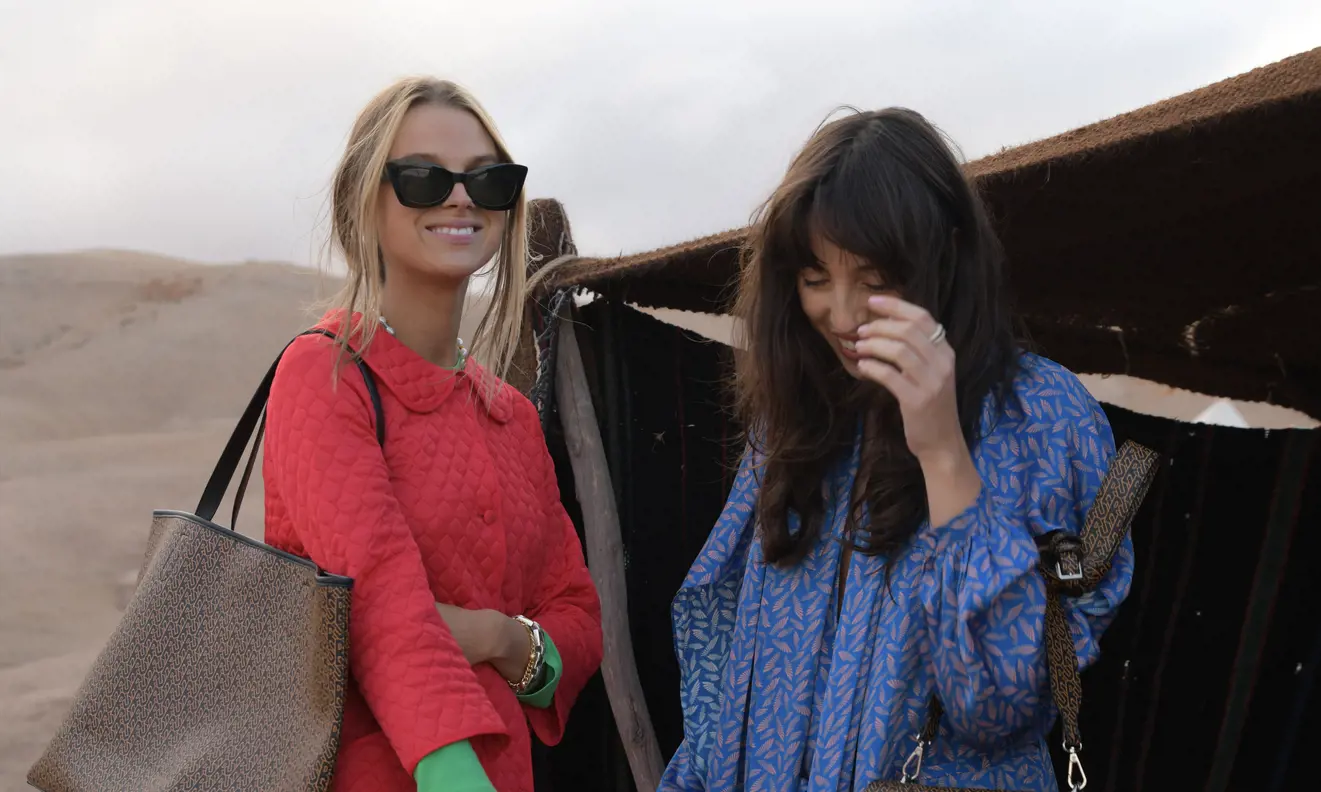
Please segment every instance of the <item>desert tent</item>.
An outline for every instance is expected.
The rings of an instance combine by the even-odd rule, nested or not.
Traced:
[[[1006,248],[1017,304],[1042,352],[1082,374],[1125,374],[1230,399],[1271,402],[1321,417],[1321,157],[1321,48],[1201,89],[966,165],[991,208]],[[1161,452],[1165,464],[1133,527],[1139,566],[1130,597],[1104,641],[1104,659],[1087,673],[1083,728],[1091,789],[1297,789],[1311,776],[1302,735],[1321,732],[1321,579],[1312,569],[1321,541],[1321,468],[1314,429],[1259,430],[1166,420],[1107,405],[1117,440],[1133,439]],[[630,306],[719,313],[727,309],[737,279],[742,228],[644,253],[608,258],[578,257],[562,205],[538,201],[534,270],[545,267],[523,350],[523,386],[541,406],[567,508],[583,528],[570,453],[555,396],[562,345],[576,335],[621,529],[629,647],[659,755],[667,759],[681,737],[677,671],[670,640],[669,602],[722,506],[742,431],[731,419],[726,381],[732,353],[728,347],[648,316]],[[564,745],[539,759],[539,789],[633,789],[636,728],[618,729],[600,678],[585,693]],[[577,332],[563,335],[553,317],[568,309]],[[567,295],[594,294],[590,303],[570,308]]]

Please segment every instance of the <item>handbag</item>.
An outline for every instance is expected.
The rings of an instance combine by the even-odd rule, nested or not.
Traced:
[[[1079,536],[1058,530],[1036,537],[1040,558],[1037,569],[1046,581],[1045,638],[1048,672],[1053,701],[1061,716],[1064,748],[1068,756],[1066,781],[1071,792],[1080,792],[1088,782],[1079,755],[1082,746],[1078,722],[1082,693],[1076,653],[1061,596],[1078,596],[1094,589],[1109,571],[1113,559],[1158,470],[1158,455],[1152,450],[1127,440],[1116,454],[1102,482]],[[904,763],[899,780],[873,781],[863,792],[936,792],[945,788],[920,784],[922,760],[936,738],[944,708],[934,693],[915,748]]]
[[[348,668],[348,625],[352,579],[322,572],[314,563],[248,538],[232,529],[264,432],[266,403],[279,361],[277,356],[239,420],[213,472],[195,512],[155,510],[136,590],[120,621],[90,669],[55,736],[27,776],[27,783],[45,792],[165,792],[169,790],[328,790],[335,769]],[[234,501],[230,528],[212,522],[255,430],[256,437]],[[354,353],[374,407],[378,440],[384,441],[384,419],[379,395],[370,372]],[[333,336],[329,331],[315,329],[300,333]]]

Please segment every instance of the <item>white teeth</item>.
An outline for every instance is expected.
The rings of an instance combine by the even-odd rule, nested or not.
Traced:
[[[429,229],[431,232],[446,235],[462,236],[475,234],[475,227],[434,227]]]
[[[856,351],[856,342],[841,340],[841,344],[844,349],[851,351]]]

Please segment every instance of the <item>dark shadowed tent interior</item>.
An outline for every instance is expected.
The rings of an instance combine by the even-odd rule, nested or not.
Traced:
[[[1081,374],[1125,374],[1206,394],[1284,405],[1321,418],[1321,73],[1321,48],[1139,110],[970,163],[966,167],[988,203],[1006,248],[1016,303],[1040,351]],[[1163,454],[1163,466],[1132,526],[1138,565],[1131,594],[1103,641],[1103,659],[1085,673],[1082,729],[1089,790],[1296,790],[1317,788],[1312,756],[1321,724],[1321,581],[1321,461],[1315,429],[1248,429],[1173,421],[1106,404],[1118,443],[1131,438]],[[535,203],[533,270],[545,267],[521,354],[523,379],[512,378],[539,403],[569,514],[585,530],[580,502],[555,381],[565,339],[577,338],[621,531],[628,648],[661,761],[668,759],[682,737],[678,673],[671,642],[669,603],[722,507],[742,440],[726,388],[733,352],[728,346],[654,318],[637,307],[721,314],[737,283],[741,229],[650,252],[607,259],[578,257],[562,206],[546,199]],[[633,723],[619,727],[600,674],[583,695],[562,745],[537,751],[538,790],[629,790],[635,787],[626,744],[651,737]],[[571,310],[577,331],[561,333],[553,315]]]

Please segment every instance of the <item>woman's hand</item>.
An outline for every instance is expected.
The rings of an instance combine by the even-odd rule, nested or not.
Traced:
[[[902,415],[905,435],[910,450],[920,459],[939,453],[948,453],[964,443],[958,415],[955,385],[955,352],[943,338],[937,338],[940,327],[924,308],[894,297],[872,297],[867,304],[876,318],[858,329],[857,351],[862,357],[857,366],[865,376],[886,388],[898,401]]]
[[[436,607],[471,666],[489,662],[507,680],[517,682],[522,679],[532,650],[531,642],[526,629],[520,623],[495,610],[473,610],[437,602]]]
[[[859,370],[864,376],[886,388],[898,401],[907,445],[921,465],[928,492],[931,524],[941,526],[975,502],[982,485],[959,422],[955,374],[955,352],[944,338],[944,330],[925,309],[890,295],[870,298],[868,307],[877,318],[858,328]]]

